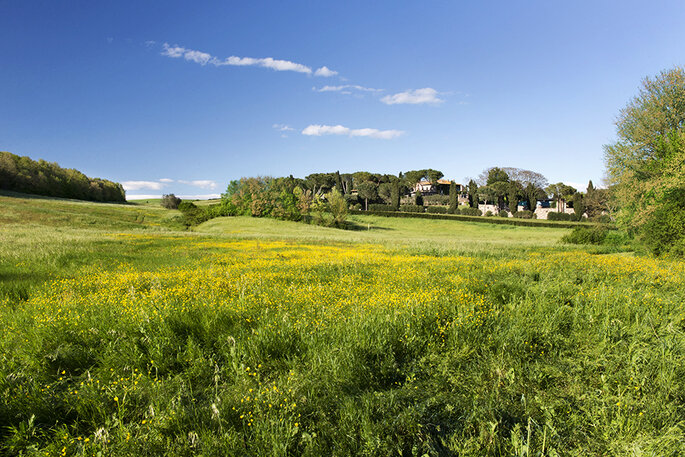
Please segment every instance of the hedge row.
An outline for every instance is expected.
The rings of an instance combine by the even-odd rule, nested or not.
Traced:
[[[595,227],[599,225],[611,230],[615,229],[614,225],[582,222],[569,222],[537,220],[510,218],[453,215],[449,214],[419,213],[414,213],[399,211],[395,212],[375,211],[359,211],[351,210],[350,214],[362,214],[387,217],[410,218],[435,219],[452,220],[470,222],[478,222],[519,226],[524,226],[547,227],[558,228]]]

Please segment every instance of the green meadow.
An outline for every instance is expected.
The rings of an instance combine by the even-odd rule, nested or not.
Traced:
[[[685,455],[685,263],[635,253],[619,233],[610,233],[604,245],[585,247],[560,242],[569,229],[512,226],[453,221],[352,216],[349,230],[250,217],[220,217],[183,232],[178,212],[161,208],[158,203],[106,204],[1,193],[0,202],[0,455],[17,455],[392,456],[658,456]]]

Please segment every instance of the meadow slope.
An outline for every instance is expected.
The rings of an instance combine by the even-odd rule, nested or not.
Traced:
[[[449,221],[353,217],[354,229],[345,231],[289,222],[239,217],[214,219],[189,232],[172,231],[174,213],[150,206],[112,205],[0,195],[0,340],[0,453],[11,455],[369,455],[682,455],[685,451],[685,263],[560,244],[565,229],[517,227]]]

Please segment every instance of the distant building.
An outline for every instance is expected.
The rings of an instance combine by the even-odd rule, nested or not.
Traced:
[[[437,181],[437,185],[428,181],[423,180],[415,184],[414,188],[413,193],[420,192],[425,195],[437,194],[444,195],[449,195],[450,185],[452,181],[445,179],[440,179]],[[457,182],[456,184],[456,189],[459,194],[465,192],[465,187]]]

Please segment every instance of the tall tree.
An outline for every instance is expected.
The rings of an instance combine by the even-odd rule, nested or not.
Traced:
[[[473,180],[470,180],[468,186],[468,195],[469,203],[470,207],[475,208],[479,207],[478,206],[478,187],[477,183]]]
[[[365,200],[365,210],[368,211],[368,200],[372,200],[376,199],[378,195],[377,191],[377,187],[376,183],[370,181],[361,182],[357,187],[359,197]]]
[[[605,163],[615,205],[618,209],[618,221],[622,226],[639,235],[657,255],[668,251],[685,256],[685,180],[685,70],[679,66],[670,70],[664,71],[654,78],[645,78],[638,94],[621,111],[616,122],[618,140],[605,146]]]
[[[458,203],[457,187],[455,182],[451,180],[449,191],[449,203],[448,212],[453,215],[456,211]]]
[[[392,183],[391,194],[391,205],[395,210],[399,210],[400,200],[400,182],[399,180]]]

